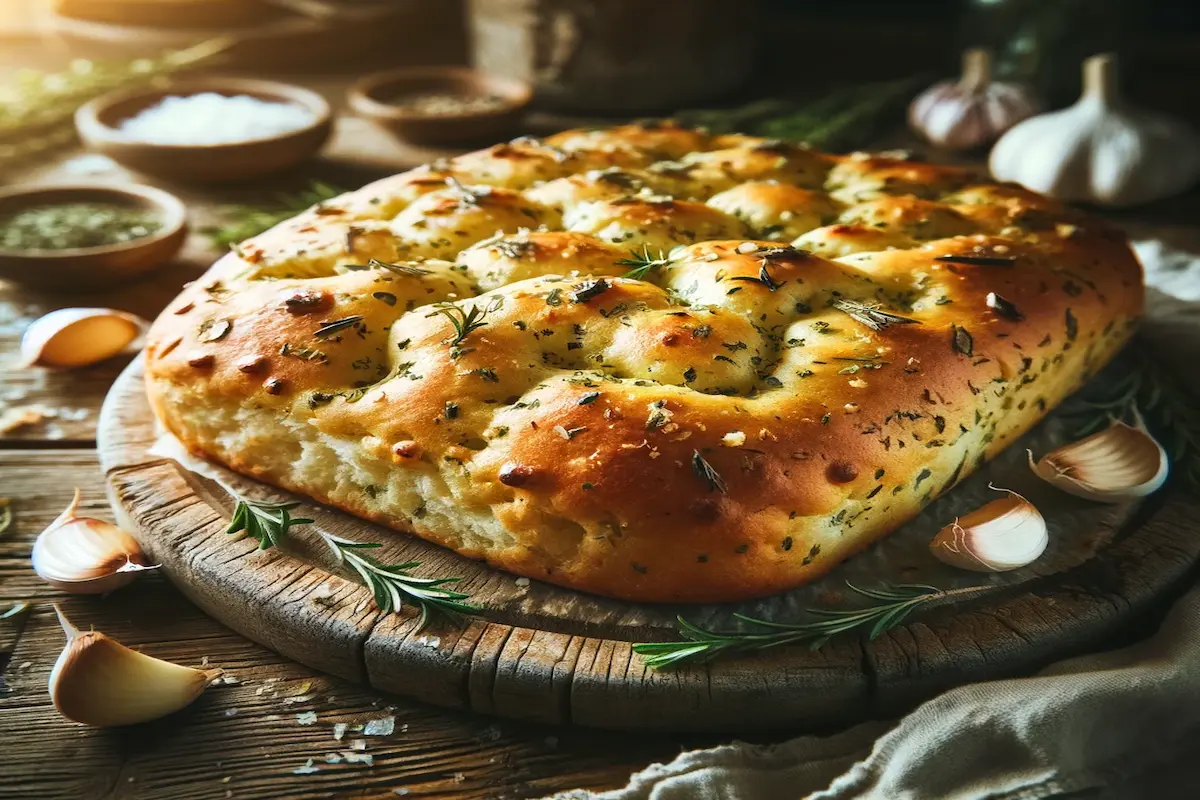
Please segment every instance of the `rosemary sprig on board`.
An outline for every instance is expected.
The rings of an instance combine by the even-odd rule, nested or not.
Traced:
[[[285,503],[273,503],[239,498],[230,524],[225,532],[231,534],[243,531],[259,542],[259,550],[265,550],[278,545],[292,525],[313,523],[311,518],[292,518],[288,512],[300,504],[295,502]]]
[[[633,267],[621,277],[638,280],[645,280],[648,274],[655,269],[669,265],[671,261],[660,248],[657,257],[651,255],[648,245],[644,245],[640,254],[637,250],[630,250],[630,257],[616,261],[614,265]]]
[[[418,561],[394,565],[384,565],[360,551],[378,548],[381,544],[357,542],[320,531],[321,536],[340,561],[348,566],[361,578],[373,595],[376,604],[383,613],[399,612],[405,600],[416,605],[420,610],[419,630],[425,627],[431,610],[453,617],[459,613],[476,614],[480,609],[462,602],[470,595],[447,588],[447,584],[456,583],[460,578],[419,578],[408,571],[421,565]]]
[[[733,616],[755,628],[749,631],[716,631],[703,628],[678,617],[678,630],[684,641],[634,644],[633,650],[642,656],[646,666],[657,669],[671,667],[684,662],[710,659],[719,655],[756,651],[797,642],[809,642],[814,650],[821,647],[834,635],[855,630],[868,629],[868,638],[874,639],[884,632],[899,625],[914,611],[928,604],[983,591],[992,587],[977,586],[946,590],[923,584],[884,585],[877,588],[862,588],[847,581],[847,586],[855,592],[878,602],[863,609],[809,609],[807,613],[823,618],[817,621],[804,623],[779,623],[739,614]]]
[[[257,206],[244,204],[227,206],[220,211],[226,221],[219,225],[207,228],[202,231],[214,246],[222,248],[231,246],[257,235],[282,222],[289,219],[313,206],[329,200],[341,194],[344,190],[320,181],[312,181],[307,189],[294,193],[284,193],[277,195],[276,202],[269,205]]]
[[[1063,413],[1078,420],[1074,434],[1081,437],[1095,432],[1109,424],[1112,419],[1128,420],[1140,416],[1166,449],[1174,465],[1181,469],[1181,473],[1193,487],[1200,487],[1200,412],[1188,391],[1181,386],[1176,378],[1145,352],[1135,352],[1129,369],[1118,378],[1105,386],[1098,395],[1084,402],[1080,411],[1067,410]]]

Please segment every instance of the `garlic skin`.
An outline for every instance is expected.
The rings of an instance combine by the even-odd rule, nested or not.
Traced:
[[[136,578],[138,572],[157,567],[148,563],[136,540],[117,526],[100,520],[76,516],[81,494],[76,488],[73,502],[36,539],[30,558],[35,572],[44,580],[60,590],[73,594],[102,594],[124,586]]]
[[[991,502],[956,520],[939,531],[930,544],[931,553],[941,561],[952,566],[978,572],[1005,572],[1028,565],[1042,555],[1048,543],[1048,533],[1045,520],[1037,509],[1023,497],[1013,492],[1008,492],[1008,496]]]
[[[49,677],[49,694],[57,710],[67,719],[95,727],[109,727],[139,723],[159,718],[183,708],[196,699],[211,682],[221,674],[221,670],[196,670],[153,658],[123,646],[104,634],[94,631],[82,632],[67,619],[59,607],[54,605],[68,641]]]
[[[1132,107],[1119,96],[1116,61],[1110,53],[1089,58],[1084,65],[1083,93],[1078,102],[1066,109],[1034,117],[1017,125],[999,140],[989,156],[990,171],[997,180],[1016,182],[1032,190],[1065,200],[1087,202],[1114,207],[1131,206],[1178,194],[1200,178],[1200,136],[1183,123],[1162,115]]]
[[[917,96],[910,105],[908,115],[910,128],[933,145],[956,150],[969,150],[990,143],[1015,125],[1038,111],[1041,107],[1031,90],[1017,84],[991,81],[990,76],[990,53],[983,49],[970,49],[964,52],[962,76],[958,81],[941,81]]]
[[[148,327],[148,323],[137,316],[118,310],[103,308],[66,308],[45,315],[33,322],[23,335],[20,347],[23,365],[62,368],[82,367],[103,361],[128,351]]]
[[[1064,492],[1093,501],[1105,503],[1120,503],[1149,495],[1163,486],[1170,472],[1170,460],[1165,450],[1146,430],[1139,417],[1132,426],[1115,419],[1109,427],[1079,441],[1062,446],[1035,461],[1031,452],[1027,451],[1031,470],[1041,478]]]

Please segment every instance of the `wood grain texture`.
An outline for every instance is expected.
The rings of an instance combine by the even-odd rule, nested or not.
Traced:
[[[16,600],[35,604],[27,614],[0,623],[0,737],[6,743],[0,758],[0,799],[91,800],[238,798],[394,798],[399,788],[418,798],[530,798],[576,787],[612,788],[652,761],[670,760],[682,747],[707,746],[717,742],[699,738],[623,735],[498,721],[396,698],[318,672],[245,640],[192,606],[160,575],[149,574],[109,597],[68,597],[37,579],[27,561],[35,536],[66,506],[76,485],[83,491],[83,513],[111,520],[95,450],[0,450],[0,493],[17,499],[14,525],[0,540],[0,611]],[[48,603],[61,602],[76,625],[99,629],[128,645],[179,664],[219,666],[238,683],[210,688],[194,705],[162,721],[124,729],[96,730],[65,721],[51,707],[46,681],[65,640]],[[394,715],[393,734],[367,737],[353,726]],[[326,755],[343,751],[369,753],[373,764],[326,763]],[[310,775],[293,774],[311,758],[319,771]],[[341,741],[333,739],[337,722],[351,726]],[[315,712],[316,723],[301,725],[296,714]],[[352,751],[352,740],[366,741],[364,751]]]
[[[256,551],[253,542],[225,535],[229,501],[174,464],[146,453],[157,434],[142,390],[140,364],[132,364],[119,379],[105,405],[100,424],[100,453],[116,513],[163,564],[164,572],[201,608],[247,636],[307,665],[392,693],[519,720],[614,729],[739,732],[793,727],[822,728],[900,712],[944,689],[965,682],[1024,674],[1061,657],[1116,644],[1122,632],[1170,596],[1200,554],[1200,539],[1178,535],[1200,516],[1200,503],[1183,489],[1170,488],[1143,504],[1106,547],[1080,565],[991,592],[974,600],[934,609],[873,642],[843,636],[817,652],[800,646],[659,672],[646,668],[632,650],[634,641],[672,637],[672,616],[661,609],[596,598],[538,583],[519,591],[511,577],[412,537],[396,536],[370,524],[312,504],[300,509],[317,519],[317,527],[364,541],[384,541],[383,557],[422,561],[435,574],[464,576],[462,586],[488,611],[460,629],[443,622],[418,633],[413,615],[379,615],[364,588],[342,578],[311,532],[297,528],[285,550]],[[276,497],[277,491],[245,480],[234,489]]]

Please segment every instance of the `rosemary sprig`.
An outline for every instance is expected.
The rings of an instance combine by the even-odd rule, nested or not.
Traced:
[[[487,315],[499,309],[503,303],[503,297],[497,296],[492,299],[486,307],[481,307],[473,304],[466,310],[454,303],[447,301],[438,303],[433,306],[434,312],[426,316],[431,317],[440,314],[449,319],[454,329],[454,336],[447,342],[452,348],[456,348],[474,331],[489,324],[485,321]]]
[[[928,75],[916,75],[897,80],[848,86],[807,103],[798,103],[792,100],[772,98],[729,109],[686,110],[675,113],[675,117],[681,125],[705,127],[714,133],[742,132],[793,142],[804,142],[812,146],[833,150],[849,149],[866,145],[884,119],[897,113],[920,87],[928,82]]]
[[[315,338],[324,339],[343,331],[358,326],[362,321],[364,317],[361,315],[353,315],[335,320],[323,321],[318,329],[313,334]]]
[[[633,267],[621,277],[644,281],[650,272],[657,268],[668,266],[672,262],[660,248],[657,256],[651,256],[648,245],[644,245],[640,254],[637,250],[630,250],[630,258],[621,259],[614,263],[619,266]]]
[[[1118,378],[1107,384],[1099,395],[1083,402],[1079,410],[1065,409],[1064,415],[1078,420],[1074,434],[1082,437],[1095,432],[1116,419],[1137,421],[1142,417],[1152,432],[1158,435],[1173,464],[1182,468],[1182,474],[1193,487],[1200,487],[1200,414],[1192,397],[1166,369],[1141,348],[1134,356],[1128,369]]]
[[[804,623],[779,623],[735,613],[734,618],[755,627],[753,631],[714,631],[697,626],[681,617],[677,619],[679,632],[685,641],[634,644],[633,650],[641,655],[646,666],[657,669],[671,667],[687,661],[707,660],[719,655],[756,651],[803,641],[810,642],[813,649],[821,647],[834,635],[859,629],[868,629],[868,639],[874,639],[884,632],[899,625],[915,610],[928,604],[987,590],[990,586],[977,586],[946,590],[923,584],[884,585],[877,588],[863,588],[846,581],[847,586],[857,593],[880,602],[862,609],[809,609],[808,613],[823,618],[817,621]]]
[[[284,193],[276,196],[276,202],[266,206],[232,205],[221,209],[221,216],[227,220],[219,225],[207,228],[202,231],[214,246],[224,248],[237,244],[263,232],[311,207],[329,200],[343,193],[343,189],[318,181],[312,181],[307,189],[294,193]]]
[[[887,326],[897,324],[922,324],[917,320],[884,311],[875,306],[848,300],[839,299],[832,302],[832,306],[845,313],[857,321],[873,330],[877,331]]]
[[[431,270],[426,269],[409,264],[386,262],[373,258],[369,260],[367,267],[375,269],[381,269],[402,275],[414,277],[422,277],[433,273]]]
[[[230,524],[224,533],[231,534],[243,531],[259,542],[259,550],[266,550],[278,545],[293,525],[313,523],[311,518],[292,518],[288,512],[300,504],[295,502],[281,503],[273,503],[239,498]]]
[[[405,600],[414,604],[420,609],[419,630],[425,627],[431,610],[453,617],[458,614],[475,614],[481,609],[462,602],[470,595],[447,588],[447,584],[458,582],[460,578],[422,578],[413,575],[408,571],[420,566],[420,562],[408,562],[396,565],[383,565],[373,558],[360,552],[380,547],[379,543],[357,542],[320,531],[321,536],[340,561],[351,568],[362,580],[373,595],[376,604],[383,613],[394,613],[400,610]]]

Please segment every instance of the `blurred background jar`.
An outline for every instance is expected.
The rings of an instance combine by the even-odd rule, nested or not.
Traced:
[[[756,43],[760,35],[760,0],[602,0],[469,0],[468,21],[473,65],[482,70],[532,82],[540,108],[593,113],[642,113],[719,99],[741,87],[756,65]]]

